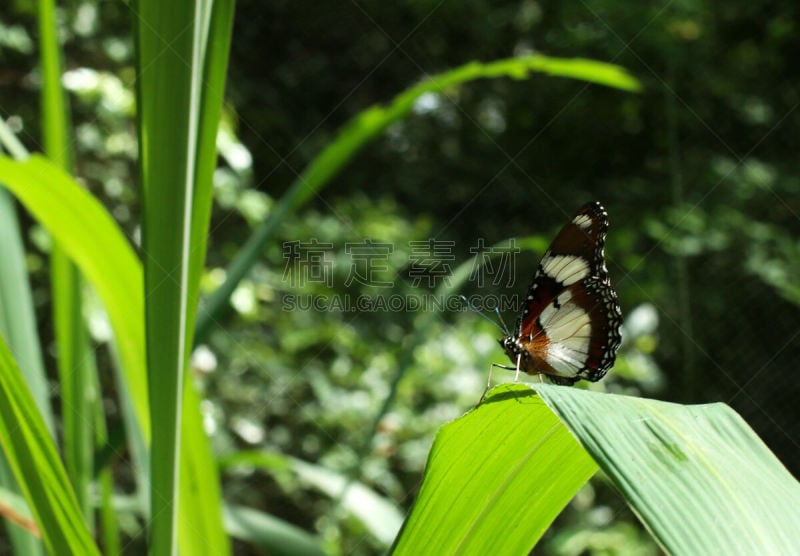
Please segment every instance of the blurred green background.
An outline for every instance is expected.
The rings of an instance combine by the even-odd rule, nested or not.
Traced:
[[[800,374],[800,180],[798,176],[800,5],[788,2],[541,3],[535,2],[241,2],[237,6],[204,289],[207,294],[220,284],[232,257],[296,177],[348,119],[425,78],[473,60],[487,61],[527,53],[606,60],[627,68],[645,87],[637,94],[541,75],[522,81],[503,79],[476,82],[417,101],[414,112],[364,149],[344,171],[284,224],[193,356],[194,377],[203,394],[206,428],[222,461],[241,450],[265,450],[292,456],[362,481],[404,511],[412,504],[434,431],[478,402],[490,362],[507,362],[496,340],[500,332],[471,312],[285,310],[286,296],[431,295],[427,280],[416,283],[410,242],[434,239],[449,247],[451,270],[471,259],[470,247],[519,238],[513,284],[466,281],[454,292],[469,295],[521,295],[551,236],[584,201],[601,200],[611,219],[606,261],[627,319],[617,367],[596,388],[688,403],[724,401],[740,412],[796,477],[800,471]],[[124,2],[66,2],[60,10],[78,175],[137,243],[139,230],[131,9]],[[331,552],[372,555],[385,548],[372,529],[329,494],[278,467],[269,473],[233,464],[223,471],[225,499],[268,512],[323,536]],[[540,546],[542,554],[656,553],[655,546],[603,477],[596,477],[569,506]],[[17,0],[0,8],[0,113],[32,151],[40,151],[36,24],[31,3]],[[46,233],[27,219],[28,260],[43,339],[51,342]],[[345,244],[369,240],[393,245],[393,252],[373,278],[392,283],[391,289],[349,281],[354,259]],[[331,244],[323,259],[330,281],[291,281],[285,242],[311,242]],[[89,304],[91,331],[107,366],[109,330],[98,303]],[[112,426],[116,400],[109,374],[101,372]],[[127,461],[115,462],[115,475],[125,478]]]

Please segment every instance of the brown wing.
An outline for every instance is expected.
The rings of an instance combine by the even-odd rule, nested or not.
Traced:
[[[616,295],[609,281],[604,259],[605,236],[608,229],[607,213],[598,202],[591,202],[582,207],[557,235],[543,257],[528,291],[524,307],[517,322],[514,335],[502,344],[513,361],[516,354],[522,353],[520,369],[530,373],[543,373],[554,377],[557,382],[571,383],[581,378],[593,381],[599,380],[613,364],[621,339],[619,331],[622,321],[621,312]]]

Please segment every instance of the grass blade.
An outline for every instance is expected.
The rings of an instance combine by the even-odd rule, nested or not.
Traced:
[[[150,554],[160,556],[174,554],[176,549],[180,452],[180,419],[182,408],[185,355],[187,346],[186,327],[192,198],[194,194],[200,81],[202,73],[202,53],[198,51],[206,22],[203,2],[182,0],[166,3],[156,0],[141,0],[136,5],[137,114],[139,137],[143,211],[142,244],[145,291],[146,344],[149,394],[153,432],[151,445]]]
[[[0,190],[0,260],[4,261],[0,266],[0,333],[8,339],[9,345],[18,361],[25,367],[24,375],[43,417],[48,431],[54,430],[49,401],[49,389],[47,384],[34,314],[33,302],[28,280],[25,258],[25,253],[19,229],[19,224],[12,196],[6,190]]]
[[[194,330],[200,282],[203,273],[213,190],[213,175],[217,164],[216,139],[223,99],[234,12],[234,0],[216,0],[210,15],[209,40],[206,47],[202,94],[200,104],[200,121],[198,137],[196,185],[192,201],[191,244],[187,300],[186,333],[190,338]],[[182,451],[180,485],[181,506],[194,509],[191,513],[182,510],[179,525],[179,543],[182,553],[215,556],[231,553],[231,549],[223,521],[221,488],[218,467],[202,424],[199,400],[190,382],[184,388],[182,427]],[[190,339],[186,345],[186,357],[191,346]]]
[[[29,532],[37,540],[37,546],[40,546],[43,552],[44,546],[38,543],[38,538],[42,536],[25,500],[21,495],[16,492],[0,488],[0,513],[4,519]]]
[[[137,16],[137,96],[144,217],[143,230],[148,368],[153,423],[160,423],[152,442],[151,555],[174,554],[177,533],[180,529],[182,549],[194,554],[223,554],[230,551],[223,529],[218,477],[201,424],[198,403],[190,385],[184,386],[185,365],[191,344],[196,300],[202,271],[211,201],[212,175],[216,164],[215,139],[223,95],[234,4],[230,1],[212,2],[182,0],[166,4],[158,0],[139,0]],[[188,449],[185,459],[180,455],[183,444]],[[180,521],[176,522],[179,506],[180,489]]]
[[[13,192],[38,221],[58,240],[98,293],[108,313],[115,336],[115,346],[121,365],[120,390],[128,431],[128,440],[140,471],[146,471],[145,459],[149,430],[146,377],[144,367],[144,339],[142,269],[129,243],[103,207],[71,178],[47,160],[35,155],[23,162],[16,162],[0,156],[0,182]],[[228,547],[226,534],[211,529],[211,524],[220,521],[216,528],[222,529],[217,473],[210,456],[210,449],[199,418],[190,418],[189,414],[200,416],[196,396],[186,398],[183,427],[184,439],[194,447],[185,454],[192,471],[187,475],[195,480],[182,485],[182,497],[187,500],[189,509],[183,514],[194,536],[194,541],[185,541],[183,535],[180,543],[189,542],[192,546],[206,540],[204,549],[213,554],[224,554]],[[201,536],[192,523],[209,528]]]
[[[94,418],[92,407],[96,371],[82,312],[82,280],[80,274],[56,241],[52,248],[50,260],[54,331],[57,344],[57,363],[61,388],[61,398],[64,450],[67,469],[87,523],[92,528],[94,521],[90,497],[90,486],[92,474],[93,444],[91,424]],[[72,151],[68,133],[69,107],[61,82],[62,67],[58,42],[54,0],[39,0],[38,14],[42,79],[42,115],[44,151],[49,158],[67,172],[72,170]]]
[[[52,415],[49,402],[49,390],[46,380],[35,319],[32,299],[25,262],[25,255],[13,200],[6,190],[1,190],[0,195],[0,260],[4,261],[0,266],[0,335],[8,339],[9,345],[24,370],[24,376],[43,418],[48,432],[52,435],[53,428]],[[10,521],[5,525],[15,553],[36,555],[44,553],[44,548],[39,540]],[[12,492],[21,493],[5,458],[0,455],[0,482]]]
[[[45,545],[50,554],[66,553],[91,555],[99,553],[83,520],[81,511],[55,447],[32,397],[4,341],[0,340],[0,443],[40,530]]]
[[[0,181],[52,235],[96,290],[107,312],[115,335],[114,354],[119,362],[115,367],[119,372],[118,383],[128,440],[140,486],[149,484],[147,454],[149,439],[149,416],[144,358],[144,340],[142,271],[139,263],[129,243],[105,209],[70,176],[52,163],[36,154],[21,163],[0,156]]]
[[[79,273],[62,249],[54,246],[51,256],[51,287],[53,303],[54,325],[58,347],[57,359],[59,376],[65,462],[71,480],[87,523],[94,524],[90,493],[91,479],[93,475],[93,435],[92,425],[94,418],[92,407],[95,401],[94,376],[96,372],[94,365],[94,355],[89,348],[89,341],[82,313],[82,281]]]
[[[99,536],[102,540],[101,547],[105,556],[116,556],[121,554],[121,550],[116,516],[113,505],[113,476],[110,468],[106,466],[97,470],[97,482],[99,494],[98,508]],[[95,417],[95,448],[98,452],[108,445],[108,437],[102,403],[94,403]],[[95,382],[95,391],[100,392],[97,373],[93,375]]]
[[[352,160],[358,151],[381,134],[392,124],[410,113],[417,99],[427,93],[441,93],[449,89],[477,79],[505,77],[524,79],[537,72],[555,76],[576,79],[629,91],[639,91],[639,82],[618,66],[585,59],[565,59],[531,55],[500,60],[487,63],[473,62],[430,78],[400,93],[386,106],[375,105],[361,112],[342,127],[337,136],[306,168],[283,195],[270,215],[262,222],[239,252],[227,269],[225,282],[209,297],[201,308],[196,328],[195,341],[201,341],[211,328],[214,321],[222,311],[230,295],[258,258],[262,250],[287,215],[302,205],[339,173],[344,166]]]
[[[192,383],[187,383],[184,388],[184,402],[182,429],[183,454],[181,458],[180,497],[181,510],[178,523],[180,552],[186,554],[216,556],[230,553],[229,539],[224,527],[221,488],[217,464],[208,439],[204,432],[199,400]]]
[[[52,411],[49,398],[49,390],[44,368],[25,261],[25,254],[13,199],[6,191],[0,191],[0,260],[5,262],[0,267],[0,334],[8,339],[10,349],[20,362],[25,378],[51,436],[55,437]],[[36,555],[45,553],[41,541],[9,519],[5,524],[14,553]],[[15,156],[23,158],[28,156],[27,151],[8,128],[4,122],[0,122],[0,131],[6,148]],[[13,492],[21,493],[4,456],[0,455],[0,482]]]
[[[98,293],[108,314],[114,331],[117,351],[121,362],[123,387],[128,390],[137,423],[141,424],[145,444],[149,439],[149,416],[144,358],[144,337],[142,285],[143,281],[141,267],[131,246],[104,207],[61,169],[40,156],[33,155],[21,163],[0,156],[0,184],[7,188],[60,244]]]

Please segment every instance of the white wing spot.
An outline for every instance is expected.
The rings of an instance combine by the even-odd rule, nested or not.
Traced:
[[[584,259],[580,257],[569,255],[553,255],[545,258],[542,263],[542,267],[546,275],[563,285],[568,286],[577,282],[588,276],[590,271],[588,262]]]
[[[572,219],[572,223],[576,225],[582,229],[587,229],[591,227],[592,221],[591,217],[586,214],[581,214]]]

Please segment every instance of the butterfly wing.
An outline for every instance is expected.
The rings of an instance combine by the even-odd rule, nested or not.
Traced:
[[[513,343],[518,349],[513,354],[522,353],[521,370],[533,374],[544,373],[556,382],[570,384],[580,379],[598,381],[614,363],[616,351],[621,341],[620,331],[622,317],[616,294],[610,283],[604,259],[605,238],[608,228],[608,216],[599,202],[591,202],[581,208],[557,235],[543,257],[528,291],[524,307],[517,322]]]

